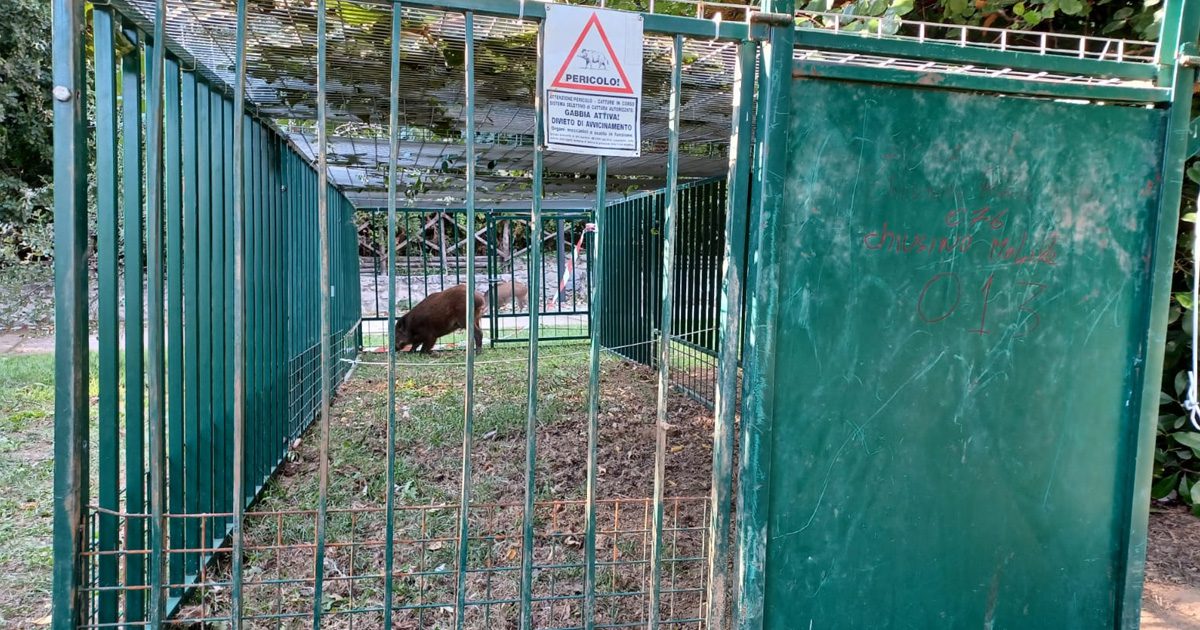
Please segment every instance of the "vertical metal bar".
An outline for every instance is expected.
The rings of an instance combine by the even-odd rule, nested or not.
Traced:
[[[598,318],[590,324],[587,449],[585,535],[584,629],[591,630],[595,627],[596,582],[596,513],[597,457],[599,432],[600,364],[601,338],[600,325],[605,319],[597,313]],[[594,312],[604,298],[605,251],[602,242],[603,231],[593,235],[594,252],[589,265],[589,275],[594,275],[597,281],[592,285],[589,300],[589,312]],[[602,156],[597,159],[595,225],[606,226],[606,196],[607,158]]]
[[[99,388],[98,439],[99,507],[112,513],[100,512],[98,550],[103,554],[99,558],[98,586],[104,589],[117,586],[119,578],[118,557],[113,553],[119,548],[120,476],[120,430],[119,257],[119,234],[117,170],[118,159],[115,39],[115,25],[112,10],[106,7],[98,7],[93,12],[95,86],[98,296],[98,368]],[[119,591],[102,590],[99,596],[98,624],[115,623],[118,615]]]
[[[527,387],[525,489],[522,530],[522,569],[520,595],[520,630],[530,630],[533,624],[531,599],[532,595],[535,496],[536,492],[536,439],[538,402],[538,349],[541,302],[542,258],[541,245],[545,123],[544,100],[544,76],[540,62],[536,71],[534,145],[531,211],[528,235],[528,275],[529,351]],[[544,53],[545,25],[542,21],[538,26],[537,41],[538,60]]]
[[[53,32],[53,104],[55,239],[55,420],[53,616],[54,630],[74,629],[80,621],[85,607],[81,591],[85,568],[81,556],[85,542],[83,538],[89,474],[87,464],[89,364],[87,305],[87,142],[85,121],[86,87],[83,42],[83,2],[76,0],[52,0]]]
[[[762,47],[758,93],[757,136],[754,140],[754,189],[752,193],[750,239],[747,251],[754,251],[755,263],[749,267],[746,327],[754,332],[746,336],[747,346],[743,353],[744,364],[737,506],[738,526],[737,568],[738,584],[734,615],[737,629],[750,630],[762,627],[767,540],[767,507],[771,463],[772,395],[776,314],[778,305],[776,226],[781,205],[786,193],[785,181],[790,103],[792,51],[794,35],[792,27],[773,27]],[[789,0],[763,0],[763,11],[791,13],[795,4]]]
[[[387,481],[385,541],[384,628],[388,630],[392,627],[392,613],[394,586],[394,543],[395,475],[396,455],[395,451],[396,395],[395,383],[396,375],[396,261],[399,129],[399,103],[402,25],[403,13],[401,4],[395,2],[392,6],[389,123],[387,248],[388,272],[388,314],[387,319],[388,363],[387,434]]]
[[[245,113],[245,87],[246,0],[237,0],[237,11],[233,129],[233,210],[231,218],[233,225],[233,374],[232,497],[231,565],[232,575],[230,626],[233,630],[241,628],[243,597],[243,512],[246,501],[245,483],[246,399],[246,268],[245,217],[246,213],[245,160],[246,143],[244,137]]]
[[[164,38],[166,13],[165,0],[156,0],[154,36],[149,73],[146,152],[147,156],[147,262],[148,362],[147,366],[150,500],[150,564],[149,568],[150,598],[149,622],[152,627],[159,627],[165,614],[164,579],[164,540],[166,480],[165,425],[164,295],[163,140],[163,111],[165,51]]]
[[[143,325],[143,217],[142,95],[142,62],[139,50],[139,35],[136,29],[126,24],[123,29],[125,37],[135,46],[122,59],[123,121],[123,172],[125,316],[126,406],[125,420],[126,426],[126,511],[132,514],[143,514],[145,510],[144,380]],[[126,560],[126,587],[140,587],[145,585],[145,556],[139,552],[145,549],[145,519],[132,518],[127,521],[126,548],[130,553]],[[139,588],[131,588],[126,595],[126,621],[136,623],[145,621],[145,591]]]
[[[554,300],[556,307],[556,311],[562,311],[562,294],[564,286],[563,279],[565,271],[565,240],[563,219],[559,217],[555,220],[556,226],[556,247],[557,279],[558,285],[554,290]]]
[[[210,335],[209,340],[211,355],[209,389],[211,397],[209,418],[210,428],[209,448],[211,452],[212,479],[209,494],[213,512],[226,512],[225,489],[229,487],[227,477],[229,463],[225,461],[223,448],[227,438],[224,420],[224,365],[224,274],[223,270],[225,223],[224,191],[227,182],[224,171],[224,115],[223,100],[219,91],[209,88],[210,136],[209,163],[210,180],[209,187],[211,225],[208,272],[211,285],[209,295]],[[224,543],[225,517],[214,517],[209,532],[214,546]]]
[[[213,123],[211,106],[212,96],[207,83],[197,80],[196,108],[197,154],[197,240],[195,273],[197,284],[195,311],[190,325],[196,329],[197,346],[197,416],[195,421],[197,439],[194,448],[198,465],[187,474],[195,478],[196,494],[195,509],[198,514],[214,512],[213,496],[214,464],[212,446],[214,436],[213,417],[213,397],[212,290],[213,196],[211,192],[212,138],[211,130]],[[215,521],[200,519],[196,526],[206,534],[199,535],[197,548],[209,546]],[[199,562],[203,563],[203,557],[198,557]]]
[[[224,366],[224,404],[223,423],[224,437],[222,444],[226,482],[222,487],[227,511],[232,513],[235,507],[229,500],[233,495],[229,490],[234,484],[234,432],[233,421],[235,402],[234,389],[234,337],[233,306],[235,289],[234,266],[234,238],[235,222],[235,203],[234,186],[229,183],[234,181],[234,155],[243,140],[234,134],[235,122],[233,100],[227,96],[223,101],[224,133],[224,171],[225,215],[222,266],[224,277],[223,313],[225,334],[223,338]],[[233,517],[226,517],[226,526],[222,533],[228,535],[231,531]]]
[[[676,34],[673,39],[669,124],[669,135],[667,171],[667,202],[664,215],[661,300],[662,305],[659,340],[658,383],[654,491],[654,499],[649,626],[652,630],[660,625],[660,611],[663,544],[666,442],[669,389],[675,257],[674,249],[676,236],[679,195],[677,190],[683,43],[682,36]]]
[[[1158,54],[1160,66],[1159,84],[1171,86],[1172,99],[1168,116],[1162,168],[1164,174],[1156,225],[1146,343],[1147,353],[1143,387],[1140,393],[1141,420],[1127,455],[1134,461],[1134,476],[1121,554],[1125,570],[1120,573],[1118,624],[1123,629],[1136,629],[1140,623],[1149,503],[1162,372],[1155,367],[1162,364],[1164,352],[1180,203],[1187,159],[1188,130],[1192,108],[1192,87],[1196,79],[1196,70],[1177,62],[1176,56],[1182,44],[1196,41],[1200,25],[1200,5],[1182,0],[1170,0],[1166,3]]]
[[[182,229],[181,99],[180,70],[178,59],[168,58],[165,65],[164,112],[164,155],[167,286],[168,309],[167,368],[167,418],[169,445],[169,512],[175,516],[185,512],[183,382],[183,307],[182,258],[183,252]],[[166,559],[170,568],[168,579],[171,584],[182,584],[184,577],[184,555],[172,554]],[[172,548],[184,548],[184,519],[175,518],[170,521],[170,539]],[[172,589],[172,596],[182,595],[182,589]]]
[[[199,353],[199,284],[198,189],[199,185],[198,162],[199,149],[197,134],[197,83],[195,72],[184,72],[182,85],[183,125],[182,139],[183,213],[183,308],[181,314],[186,320],[182,345],[184,371],[184,473],[186,478],[183,484],[185,501],[184,513],[193,514],[200,512],[199,485],[199,431],[200,413],[199,392],[200,388]],[[199,544],[199,518],[188,518],[185,525],[184,546],[188,549],[197,549]],[[185,561],[185,576],[197,572],[197,553],[187,553]]]
[[[468,330],[464,392],[464,410],[462,468],[458,536],[456,626],[459,630],[463,629],[467,594],[467,575],[469,555],[469,516],[472,491],[472,465],[474,410],[474,363],[478,340],[475,318],[475,277],[474,258],[476,153],[475,140],[475,77],[474,14],[468,10],[465,14],[465,48],[466,166],[466,219],[467,229],[466,258],[467,268],[466,297],[466,326]]]
[[[319,630],[323,606],[324,567],[329,475],[329,435],[331,354],[330,341],[331,334],[330,215],[328,208],[327,135],[327,106],[326,27],[327,15],[326,0],[317,0],[318,81],[317,178],[316,202],[319,242],[319,323],[318,340],[320,351],[319,381],[321,439],[319,457],[319,494],[316,539],[315,593],[313,607],[313,629]]]
[[[719,630],[729,627],[731,619],[729,561],[731,538],[732,477],[737,405],[738,356],[741,338],[740,330],[743,294],[742,282],[746,256],[745,241],[753,124],[756,50],[756,42],[746,41],[739,44],[733,84],[732,134],[726,204],[723,281],[720,305],[720,343],[714,412],[712,503],[708,550],[710,576],[706,618],[708,628]]]

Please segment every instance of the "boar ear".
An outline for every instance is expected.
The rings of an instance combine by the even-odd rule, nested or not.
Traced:
[[[406,319],[407,315],[400,317],[397,321],[397,329],[402,331],[406,329]]]

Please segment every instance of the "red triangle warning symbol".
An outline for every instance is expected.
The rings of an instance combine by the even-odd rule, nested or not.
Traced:
[[[593,13],[581,33],[552,82],[551,87],[594,92],[622,94],[633,94],[632,88],[618,57],[613,49],[597,15]],[[583,48],[584,44],[593,28],[604,49]]]

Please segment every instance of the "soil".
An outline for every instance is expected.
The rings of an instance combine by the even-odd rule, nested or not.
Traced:
[[[1170,507],[1153,510],[1150,516],[1149,535],[1143,603],[1142,628],[1146,630],[1200,630],[1200,520],[1182,508]]]
[[[461,462],[459,382],[437,376],[437,371],[402,366],[399,380],[395,601],[422,606],[393,613],[398,628],[438,628],[453,625],[457,514]],[[657,374],[643,366],[607,358],[602,366],[597,463],[597,623],[644,620],[648,604],[656,442]],[[329,547],[325,562],[325,627],[379,628],[382,620],[384,557],[383,479],[386,472],[386,385],[382,369],[364,366],[342,386],[331,418]],[[582,624],[587,434],[586,372],[577,357],[562,365],[545,355],[580,351],[549,349],[543,354],[540,397],[545,414],[538,426],[534,555],[532,615],[538,627],[574,627]],[[525,362],[514,361],[501,367],[489,365],[478,373],[473,478],[477,480],[470,516],[468,601],[466,621],[466,628],[517,628],[525,468],[524,399],[519,400],[522,418],[497,421],[513,403],[513,387],[524,391]],[[251,627],[274,627],[266,615],[290,615],[283,627],[311,626],[316,481],[319,473],[319,433],[313,427],[296,445],[276,480],[246,520],[245,609]],[[692,619],[702,611],[707,497],[711,475],[711,415],[704,406],[680,394],[670,395],[665,462],[662,619]],[[215,619],[228,611],[227,565],[205,577],[210,586],[191,599],[180,615],[182,622]],[[481,357],[521,355],[493,351]]]

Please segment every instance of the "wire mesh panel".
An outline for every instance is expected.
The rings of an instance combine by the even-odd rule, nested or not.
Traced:
[[[718,322],[725,227],[726,181],[713,179],[679,186],[679,212],[678,241],[674,254],[673,284],[676,297],[672,305],[672,331],[670,337],[673,348],[672,385],[710,406],[714,401],[719,347]],[[650,350],[638,342],[656,338],[661,308],[661,286],[663,233],[662,222],[668,190],[661,190],[612,203],[607,209],[606,222],[599,230],[614,253],[614,262],[605,272],[606,286],[610,288],[602,307],[601,339],[605,347],[621,356],[645,365],[654,365],[655,358]]]
[[[586,210],[547,211],[540,241],[531,236],[529,213],[510,210],[486,209],[479,211],[475,237],[477,290],[485,299],[486,336],[490,344],[528,341],[529,300],[538,298],[543,340],[586,339],[588,334],[590,281],[590,248],[585,247],[585,232],[592,213]],[[403,209],[399,220],[396,267],[398,315],[410,310],[428,296],[465,282],[467,237],[464,230],[465,212],[451,209]],[[375,209],[357,211],[363,311],[363,348],[387,346],[388,287],[386,215]],[[532,249],[539,245],[543,252],[538,296],[529,295]],[[463,332],[442,338],[447,346],[457,345],[467,338]]]

